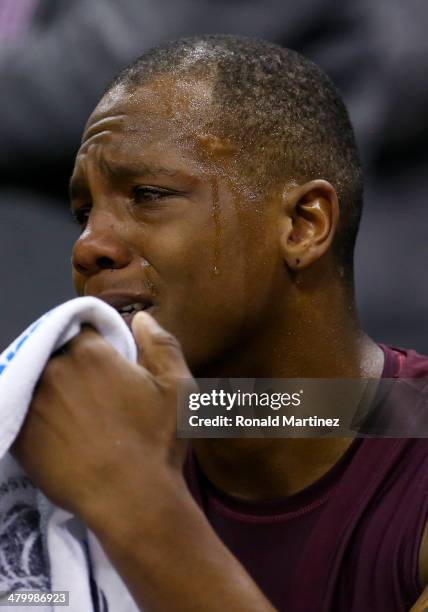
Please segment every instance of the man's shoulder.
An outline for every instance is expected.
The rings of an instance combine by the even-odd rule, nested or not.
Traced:
[[[424,499],[419,499],[421,518],[425,528],[420,536],[419,547],[418,580],[421,585],[428,585],[428,512],[426,501],[428,490],[428,474],[426,473],[428,452],[428,438],[422,437],[413,439],[408,441],[406,457],[415,470],[412,476],[412,482],[416,481],[420,484],[417,489]],[[394,377],[402,379],[417,379],[421,385],[418,391],[424,394],[428,392],[428,356],[420,353],[413,349],[405,349],[400,347],[381,345],[387,359],[395,361],[396,371]],[[418,476],[416,466],[422,473]],[[425,423],[425,417],[422,422]]]
[[[420,353],[415,350],[383,344],[379,344],[384,352],[386,364],[390,365],[389,369],[393,372],[391,377],[404,378],[428,378],[428,356]]]

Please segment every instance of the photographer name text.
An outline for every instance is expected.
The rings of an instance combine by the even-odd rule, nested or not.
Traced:
[[[252,417],[245,417],[241,415],[226,416],[222,415],[218,415],[210,418],[191,415],[188,420],[190,427],[213,427],[217,428],[228,427],[243,427],[247,428],[252,427],[262,428],[285,427],[340,427],[340,418],[322,418],[315,415],[307,417],[299,417],[283,415],[268,416],[264,418]]]

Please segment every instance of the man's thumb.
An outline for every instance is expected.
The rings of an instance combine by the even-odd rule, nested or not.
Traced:
[[[133,317],[132,324],[132,330],[138,349],[138,362],[155,376],[160,375],[169,375],[179,378],[190,378],[191,375],[186,363],[178,340],[172,335],[161,327],[153,317],[145,312],[139,312]]]

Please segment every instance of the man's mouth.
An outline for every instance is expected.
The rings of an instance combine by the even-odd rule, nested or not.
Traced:
[[[117,309],[120,314],[124,314],[136,312],[144,310],[147,310],[149,306],[145,305],[140,302],[136,302],[131,304],[118,308]]]
[[[124,307],[117,308],[117,310],[127,325],[130,327],[133,319],[137,312],[144,311],[149,311],[153,308],[153,304],[150,305],[149,303],[144,304],[140,302],[136,302],[131,304],[123,306]]]
[[[130,326],[133,318],[139,311],[152,311],[154,307],[152,300],[148,296],[142,295],[132,295],[107,293],[97,294],[98,298],[103,300],[115,309],[122,317],[125,322]]]

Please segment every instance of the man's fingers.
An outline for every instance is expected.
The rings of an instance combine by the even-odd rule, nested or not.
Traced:
[[[192,378],[186,363],[179,343],[176,338],[163,329],[149,313],[139,312],[134,317],[132,323],[132,330],[137,344],[139,355],[139,363],[147,369],[154,375],[168,375],[179,378]]]
[[[98,332],[94,328],[88,324],[83,324],[80,331],[78,335],[73,338],[65,344],[61,346],[53,352],[50,358],[51,359],[65,355],[69,353],[72,343],[76,341],[83,336],[85,338],[89,338],[93,337],[100,336]]]
[[[113,346],[97,331],[92,326],[84,325],[80,332],[62,347],[52,354],[45,370],[44,374],[54,372],[56,367],[63,367],[67,362],[70,366],[73,363],[82,366],[93,364],[107,365],[122,358]]]

